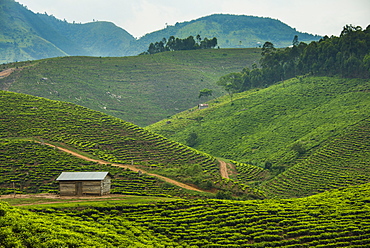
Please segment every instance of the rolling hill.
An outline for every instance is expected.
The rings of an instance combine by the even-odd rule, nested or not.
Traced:
[[[318,147],[309,155],[298,160],[295,165],[287,169],[287,170],[271,180],[262,183],[261,187],[268,195],[276,197],[276,196],[288,198],[293,197],[301,197],[325,191],[329,189],[338,188],[350,185],[355,185],[369,182],[370,168],[370,120],[367,116],[367,118],[348,128],[341,134],[329,139]]]
[[[0,91],[1,118],[0,139],[28,139],[51,143],[62,147],[66,145],[69,149],[74,149],[108,162],[121,164],[132,165],[139,169],[171,178],[187,184],[194,185],[203,189],[225,189],[215,180],[221,180],[218,161],[213,157],[186,146],[145,130],[135,125],[93,110],[88,109],[74,104],[50,100],[23,94]],[[234,187],[231,191],[259,198],[262,194],[245,185],[232,182],[227,187]],[[40,175],[36,176],[42,181],[49,183],[58,171],[63,169],[51,162],[40,167],[40,172],[51,171],[47,175],[47,179]],[[8,167],[16,160],[5,162],[6,174],[16,173]],[[25,169],[21,167],[17,173],[24,173]],[[9,180],[3,179],[9,187]],[[15,156],[11,151],[10,158]],[[18,165],[23,165],[19,160]]]
[[[67,57],[0,65],[0,71],[12,68],[17,69],[7,77],[0,77],[0,89],[29,94],[56,100],[72,102],[134,123],[141,126],[145,126],[195,106],[203,100],[198,98],[199,91],[205,88],[213,89],[213,97],[222,96],[223,90],[215,84],[219,77],[230,72],[239,71],[246,66],[250,66],[258,61],[260,57],[260,49],[222,49],[167,52],[152,55],[108,58],[92,57]]]
[[[103,22],[97,21],[83,24],[74,22],[70,23],[57,19],[53,15],[34,13],[22,5],[13,0],[1,0],[0,5],[0,63],[31,60],[63,56],[128,56],[137,55],[147,50],[150,44],[172,36],[183,38],[200,34],[202,38],[210,38],[217,37],[221,48],[236,48],[257,47],[267,41],[273,42],[278,47],[285,47],[291,45],[294,36],[298,34],[300,41],[307,42],[320,39],[319,36],[299,32],[285,24],[275,19],[249,16],[225,15],[221,14],[208,16],[187,22],[180,23],[146,35],[137,39],[123,29],[109,22]]]

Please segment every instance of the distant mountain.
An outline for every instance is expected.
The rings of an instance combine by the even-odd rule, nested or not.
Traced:
[[[0,63],[39,59],[52,57],[78,55],[97,56],[123,56],[129,54],[129,49],[130,43],[136,41],[134,37],[122,29],[109,22],[97,22],[82,24],[70,23],[56,19],[54,16],[50,16],[46,14],[36,14],[26,8],[13,0],[2,0],[0,3]]]
[[[300,41],[308,42],[322,38],[314,35],[299,32],[278,20],[251,16],[217,14],[204,17],[187,22],[177,23],[173,26],[169,26],[161,30],[150,33],[137,40],[125,30],[109,22],[93,22],[84,24],[70,23],[57,19],[51,15],[35,13],[13,0],[1,0],[0,5],[0,63],[19,61],[32,60],[51,57],[81,55],[88,56],[127,56],[136,55],[148,49],[149,44],[172,36],[183,38],[199,35],[203,38],[210,38],[217,37],[219,47],[224,48],[235,48],[258,47],[266,41],[270,41],[277,47],[291,46],[294,36],[298,35]]]
[[[272,42],[277,47],[286,47],[292,45],[292,41],[295,35],[298,35],[299,40],[305,42],[309,42],[320,39],[320,36],[299,32],[293,28],[276,19],[241,15],[219,14],[215,14],[187,22],[177,23],[173,26],[168,26],[164,29],[148,34],[138,40],[138,51],[145,50],[150,43],[154,41],[159,41],[163,38],[168,38],[171,36],[182,38],[199,35],[203,38],[210,38],[217,37],[218,41],[218,45],[222,48],[238,48],[257,47],[268,41]]]

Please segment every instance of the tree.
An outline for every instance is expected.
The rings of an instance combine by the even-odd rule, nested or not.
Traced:
[[[198,97],[198,98],[212,96],[213,91],[210,89],[205,88],[201,90],[200,91]]]
[[[198,34],[196,37],[196,38],[198,45],[201,43],[201,39],[202,40],[200,35]]]
[[[219,85],[223,87],[227,92],[230,96],[231,100],[232,103],[232,97],[233,93],[241,92],[244,90],[243,85],[244,82],[242,73],[230,73],[226,75],[221,77],[217,83]]]
[[[262,48],[262,54],[261,52],[262,56],[264,56],[269,54],[273,54],[271,53],[275,52],[276,48],[275,50],[273,43],[266,41],[268,42],[265,42]]]
[[[295,35],[293,39],[292,44],[294,46],[298,46],[299,45],[298,36],[299,35]]]

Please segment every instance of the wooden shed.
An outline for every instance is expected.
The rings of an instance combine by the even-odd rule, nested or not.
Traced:
[[[207,104],[198,104],[198,109],[204,109],[209,107],[209,105]]]
[[[112,177],[109,172],[62,172],[56,180],[59,181],[59,185],[60,195],[65,196],[71,196],[94,195],[104,195],[110,193],[111,183],[111,179]]]

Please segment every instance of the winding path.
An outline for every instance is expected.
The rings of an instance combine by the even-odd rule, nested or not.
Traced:
[[[49,146],[54,147],[62,151],[70,154],[76,157],[78,157],[87,161],[98,162],[96,163],[103,164],[109,164],[113,166],[130,169],[131,170],[137,172],[141,171],[141,172],[146,174],[152,176],[156,177],[164,181],[178,186],[185,189],[201,192],[206,192],[191,186],[163,176],[157,174],[149,173],[144,170],[143,170],[131,165],[127,165],[108,162],[103,160],[99,160],[93,159],[72,151],[68,149],[56,146],[48,143],[44,143],[44,144]]]

